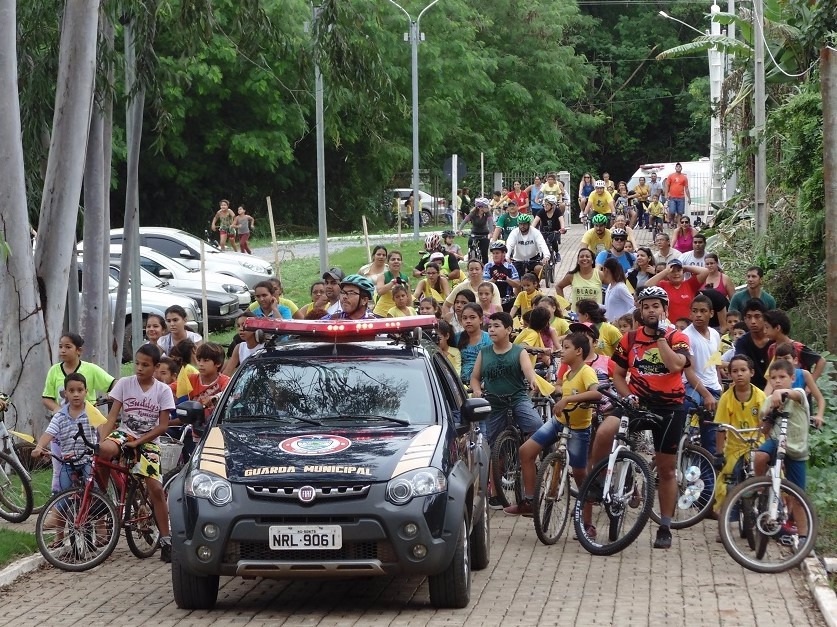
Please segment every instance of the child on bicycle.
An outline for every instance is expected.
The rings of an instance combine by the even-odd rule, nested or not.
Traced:
[[[171,540],[169,530],[167,504],[161,481],[159,436],[166,432],[169,422],[169,413],[174,407],[174,398],[170,387],[154,378],[154,372],[161,358],[160,350],[155,346],[148,344],[139,347],[135,354],[134,365],[134,375],[119,379],[109,393],[113,404],[108,414],[107,421],[100,429],[101,440],[99,454],[106,459],[112,459],[118,456],[121,449],[135,450],[137,455],[130,472],[145,482],[154,510],[154,514],[160,535],[161,561],[171,562]],[[116,429],[116,421],[121,411],[123,416],[121,424]]]
[[[663,228],[663,219],[665,212],[665,207],[659,200],[658,194],[653,194],[651,197],[651,202],[648,206],[648,213],[650,217],[650,228],[655,229],[662,233]]]
[[[555,418],[542,425],[519,449],[521,470],[523,481],[523,500],[517,504],[504,508],[504,512],[511,515],[532,515],[536,473],[535,460],[542,450],[555,444],[564,428],[569,428],[572,436],[567,442],[567,451],[575,482],[579,487],[586,476],[587,457],[590,439],[592,416],[591,405],[581,406],[585,404],[597,402],[601,396],[597,390],[598,380],[596,372],[584,362],[590,354],[591,341],[587,334],[576,332],[568,335],[563,339],[561,361],[568,367],[561,380],[562,397],[553,407]],[[585,523],[590,523],[589,511]]]
[[[513,306],[510,312],[512,318],[516,317],[518,313],[523,314],[533,309],[532,299],[541,294],[538,288],[539,283],[538,277],[532,272],[523,274],[521,281],[521,288],[515,299]]]
[[[729,372],[733,384],[720,396],[715,414],[715,422],[730,424],[739,429],[754,428],[759,425],[759,411],[765,399],[765,393],[750,382],[754,373],[754,365],[750,357],[741,354],[733,356],[729,364]],[[734,479],[741,473],[742,457],[748,450],[747,444],[734,436],[727,439],[725,430],[717,430],[715,435],[716,451],[713,464],[718,471],[718,480],[715,484],[715,499],[712,510],[717,514],[726,496],[728,485],[725,477]]]
[[[794,388],[801,388],[805,389],[807,394],[815,400],[817,405],[817,410],[813,418],[814,423],[820,427],[823,421],[825,403],[824,399],[812,373],[805,369],[798,367],[798,355],[796,347],[793,342],[782,342],[775,346],[774,359],[783,359],[793,365],[795,373],[792,386]],[[769,381],[765,387],[765,394],[770,395],[773,391],[772,386]]]

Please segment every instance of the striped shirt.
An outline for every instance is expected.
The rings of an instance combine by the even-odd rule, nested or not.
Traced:
[[[90,425],[86,412],[82,410],[78,417],[74,418],[69,415],[69,406],[64,404],[54,415],[45,431],[51,435],[60,448],[62,456],[66,458],[76,457],[89,452],[82,438],[75,439],[80,424],[84,433],[88,441],[94,444],[98,442],[98,434],[96,429]],[[89,461],[89,454],[79,461],[84,462]]]

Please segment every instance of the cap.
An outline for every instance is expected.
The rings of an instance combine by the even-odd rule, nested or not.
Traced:
[[[444,254],[440,252],[433,252],[429,257],[428,262],[432,262],[436,260],[443,260],[444,258]]]
[[[509,200],[508,201],[508,205],[510,206],[512,205],[517,206],[517,202],[515,200],[511,199]]]
[[[322,278],[325,279],[329,277],[333,278],[335,281],[339,282],[343,280],[346,274],[338,267],[332,267],[323,274]]]
[[[682,267],[683,265],[682,261],[677,258],[671,259],[668,263],[669,266],[678,266]]]
[[[569,332],[579,332],[588,334],[592,335],[593,339],[598,340],[599,336],[598,330],[596,328],[592,323],[588,322],[584,323],[580,322],[571,322],[568,327]]]

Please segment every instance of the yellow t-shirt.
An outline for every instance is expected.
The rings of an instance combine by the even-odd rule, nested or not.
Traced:
[[[521,290],[515,299],[514,306],[518,308],[520,316],[533,309],[532,300],[541,293],[538,289],[529,294],[525,290]]]
[[[581,393],[586,391],[593,385],[598,384],[598,380],[595,370],[585,363],[575,374],[574,376],[570,377],[571,372],[569,370],[563,375],[561,388],[563,397]],[[583,429],[589,427],[592,421],[592,407],[588,407],[580,406],[569,412],[569,427],[572,429]],[[566,418],[563,414],[556,419],[563,424],[566,424]]]
[[[461,377],[461,354],[459,349],[454,347],[449,347],[446,357],[452,365],[457,375]]]
[[[594,191],[588,198],[588,202],[591,203],[592,208],[595,213],[605,214],[608,215],[612,213],[610,206],[610,204],[613,200],[612,195],[607,191],[600,194]]]
[[[643,201],[647,200],[648,195],[650,191],[650,189],[647,184],[645,185],[641,185],[637,184],[633,190],[633,192],[638,200]]]
[[[540,333],[530,328],[524,328],[517,336],[514,341],[514,344],[524,344],[534,348],[544,348],[544,344]],[[536,383],[539,391],[545,396],[554,393],[555,387],[539,375],[536,375]],[[529,354],[530,359],[533,367],[538,357],[533,354]]]
[[[569,330],[569,321],[564,318],[560,318],[556,316],[550,323],[551,327],[555,330],[559,337],[567,334]]]
[[[596,345],[596,353],[610,357],[612,356],[616,348],[622,337],[622,335],[618,328],[608,322],[601,322],[597,327],[599,334],[599,338]]]
[[[592,275],[589,279],[585,279],[580,272],[574,274],[570,285],[571,291],[571,309],[576,312],[576,303],[583,299],[593,300],[597,303],[601,304],[602,300],[602,283],[598,272],[594,269]]]
[[[590,228],[582,237],[582,243],[586,245],[590,250],[594,252],[594,256],[600,252],[611,248],[611,239],[610,230],[606,229],[601,237],[598,236],[594,228]]]
[[[649,214],[653,217],[662,217],[664,214],[664,207],[662,203],[658,202],[650,202],[648,208]]]
[[[397,317],[412,316],[416,315],[416,311],[414,307],[407,307],[408,312],[404,312],[396,306],[391,308],[387,312],[387,317],[393,318]]]

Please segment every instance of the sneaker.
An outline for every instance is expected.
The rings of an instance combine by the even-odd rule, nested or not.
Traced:
[[[496,510],[504,508],[502,501],[499,497],[495,496],[490,496],[488,503],[490,509],[494,509]]]
[[[672,542],[672,535],[669,527],[665,527],[661,526],[658,530],[655,541],[653,545],[655,549],[670,549]]]
[[[170,543],[160,543],[160,561],[166,563],[171,563],[171,552],[172,548]]]
[[[507,507],[503,508],[504,513],[510,515],[520,515],[528,517],[533,517],[533,505],[531,499],[523,499],[521,502]]]

